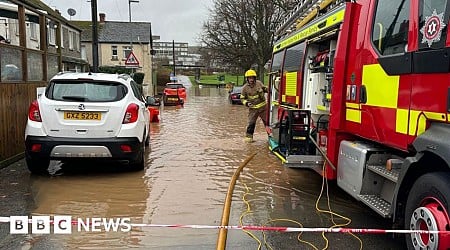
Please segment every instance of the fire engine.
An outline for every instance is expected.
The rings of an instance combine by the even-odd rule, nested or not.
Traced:
[[[336,181],[337,185],[357,200],[363,203],[383,217],[392,220],[394,228],[411,230],[405,237],[408,249],[448,249],[450,245],[450,170],[450,36],[448,31],[450,12],[450,1],[412,0],[355,0],[351,1],[321,0],[302,0],[278,27],[271,62],[269,84],[268,120],[273,133],[269,140],[269,148],[288,167],[312,169],[328,179]],[[426,234],[416,231],[427,230]]]

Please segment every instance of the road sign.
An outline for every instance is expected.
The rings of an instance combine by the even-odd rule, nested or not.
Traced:
[[[127,66],[139,66],[139,62],[138,60],[132,51],[131,51],[126,59],[125,64]]]

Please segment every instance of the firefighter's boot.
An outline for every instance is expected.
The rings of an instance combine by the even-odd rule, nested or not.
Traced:
[[[244,139],[245,142],[249,143],[253,142],[253,136],[251,135],[246,135]]]

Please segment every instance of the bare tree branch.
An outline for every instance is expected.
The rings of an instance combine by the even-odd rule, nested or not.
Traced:
[[[287,9],[296,2],[292,0],[215,0],[211,10],[209,19],[203,24],[203,30],[201,40],[207,47],[211,55],[214,55],[216,61],[227,67],[236,67],[243,71],[252,67],[258,69],[258,74],[262,79],[264,70],[264,66],[271,57],[271,53],[274,40],[274,29],[282,19]]]

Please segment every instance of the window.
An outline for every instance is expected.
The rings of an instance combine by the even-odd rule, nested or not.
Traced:
[[[48,30],[48,39],[49,45],[56,45],[56,29],[51,25]]]
[[[123,46],[123,59],[125,60],[131,52],[131,46]]]
[[[275,55],[274,53],[271,69],[272,73],[273,72],[277,71],[281,69],[282,63],[284,52],[284,50],[283,50],[279,52],[278,51]]]
[[[60,37],[61,41],[60,42],[61,49],[62,48],[66,47],[64,45],[65,40],[64,42],[64,35],[66,31],[66,35],[68,36],[68,32],[67,29],[63,28],[61,28]],[[55,33],[57,30],[57,26],[53,27],[55,28]]]
[[[79,52],[80,50],[80,33],[76,32],[74,32],[74,49]]]
[[[59,70],[58,67],[58,56],[54,55],[48,55],[47,60],[47,79],[51,79],[53,76],[57,74]]]
[[[419,42],[419,49],[439,48],[443,48],[445,45],[445,39],[446,41],[448,27],[444,26],[448,23],[449,18],[447,14],[449,10],[446,10],[447,0],[421,0],[419,8]]]
[[[86,47],[87,46],[83,45],[81,47],[81,57],[82,59],[87,60],[87,54]]]
[[[120,100],[124,98],[127,92],[127,88],[123,85],[118,83],[112,82],[91,82],[69,81],[65,81],[59,80],[57,81],[53,81],[50,85],[50,90],[48,93],[48,98],[54,100],[80,102],[78,101],[95,102],[111,102]]]
[[[20,49],[12,48],[8,48],[2,47],[0,50],[1,57],[0,58],[0,62],[1,68],[0,72],[1,82],[19,81],[23,80],[22,77],[22,52]]]
[[[118,50],[117,46],[111,46],[112,60],[118,60]]]
[[[38,31],[39,25],[35,23],[31,23],[33,22],[29,23],[30,27],[30,38],[34,40],[37,40],[38,38]]]
[[[73,31],[69,31],[69,49],[72,50],[74,49],[75,38],[74,33]]]
[[[290,72],[298,71],[300,68],[303,59],[305,47],[305,43],[301,43],[287,49],[285,59],[284,66],[284,70]]]
[[[27,70],[28,74],[28,80],[31,81],[42,81],[43,79],[43,70],[42,55],[43,54],[39,53],[28,52],[27,55],[27,62],[28,66]]]
[[[378,0],[375,17],[372,29],[372,40],[374,48],[382,55],[389,55],[407,52],[407,50],[409,19],[410,1],[404,0]]]
[[[142,92],[139,85],[136,82],[132,81],[131,80],[131,85],[134,96],[138,99],[142,101],[144,100],[142,93]]]

